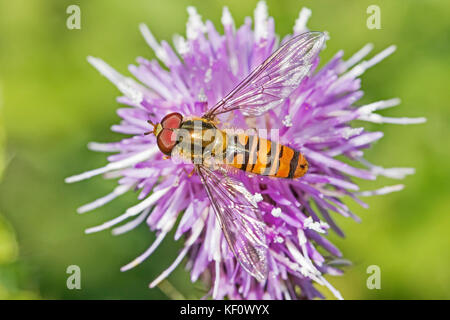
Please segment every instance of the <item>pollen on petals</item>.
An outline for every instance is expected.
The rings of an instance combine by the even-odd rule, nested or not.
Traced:
[[[315,231],[321,233],[325,233],[329,226],[328,224],[322,221],[319,222],[315,221],[312,220],[312,217],[308,217],[304,222],[304,227]]]
[[[146,25],[142,23],[138,26],[142,34],[148,45],[152,48],[155,53],[155,54],[161,61],[167,65],[169,65],[169,58],[166,52],[162,46],[158,43],[149,29]]]
[[[134,103],[138,106],[142,101],[143,97],[143,93],[139,90],[138,85],[135,80],[121,75],[101,59],[89,56],[87,61],[92,64],[98,71],[116,85],[119,90],[128,98]]]
[[[257,204],[257,202],[261,202],[263,199],[262,195],[259,193],[255,193],[254,196],[254,200]]]
[[[303,7],[299,13],[299,15],[295,23],[293,30],[294,34],[300,34],[305,32],[309,30],[307,28],[306,26],[307,22],[310,17],[312,13],[312,12],[309,8]]]
[[[282,122],[284,126],[285,125],[287,127],[292,127],[293,123],[292,125],[292,117],[290,115],[286,115]]]
[[[265,1],[259,1],[256,8],[254,12],[255,28],[255,41],[258,42],[263,39],[267,39],[268,37],[268,9],[267,5]]]
[[[197,39],[199,35],[207,31],[206,27],[203,23],[201,17],[198,13],[195,7],[191,6],[190,5],[187,9],[189,16],[189,18],[186,27],[186,33],[187,37],[189,40],[193,40]]]
[[[228,7],[225,6],[223,9],[223,11],[221,21],[224,26],[232,26],[234,29],[234,21],[230,12],[228,8]]]
[[[182,36],[175,34],[173,37],[173,42],[176,49],[178,53],[182,56],[183,56],[189,52],[189,45],[187,41]]]
[[[272,216],[277,217],[277,218],[280,217],[282,212],[280,208],[273,208],[271,211]]]

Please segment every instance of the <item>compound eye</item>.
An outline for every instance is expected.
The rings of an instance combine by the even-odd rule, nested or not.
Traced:
[[[161,124],[163,128],[174,129],[175,129],[179,128],[183,119],[182,115],[178,113],[172,113],[167,115],[162,119]]]
[[[165,128],[158,134],[157,139],[157,144],[159,148],[164,154],[169,155],[171,154],[172,150],[176,143],[177,142],[176,137],[176,133],[172,130]]]

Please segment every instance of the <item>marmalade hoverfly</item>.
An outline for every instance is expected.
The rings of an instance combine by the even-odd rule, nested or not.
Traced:
[[[253,71],[225,97],[200,117],[185,118],[179,113],[169,113],[157,124],[150,122],[154,127],[152,133],[156,135],[159,149],[168,157],[178,156],[193,165],[204,186],[209,199],[219,221],[224,235],[231,250],[243,268],[258,280],[263,281],[267,276],[267,253],[268,247],[266,243],[265,226],[260,215],[256,201],[253,196],[240,181],[231,176],[229,168],[239,169],[254,174],[280,178],[295,179],[304,175],[308,169],[308,162],[302,153],[278,142],[243,133],[231,134],[219,129],[218,115],[238,110],[245,116],[256,117],[282,105],[310,71],[312,65],[322,47],[325,37],[322,32],[307,32],[290,39]]]

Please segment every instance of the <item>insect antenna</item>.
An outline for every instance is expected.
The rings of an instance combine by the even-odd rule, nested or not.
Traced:
[[[151,120],[147,120],[147,124],[148,122],[151,126],[152,125],[153,128],[152,131],[145,132],[144,135],[148,135],[153,133],[155,132],[155,128],[156,126]]]

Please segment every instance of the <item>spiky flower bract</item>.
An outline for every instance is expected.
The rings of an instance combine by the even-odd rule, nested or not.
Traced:
[[[92,210],[129,191],[138,190],[138,203],[116,218],[85,231],[91,233],[114,227],[113,234],[125,233],[144,222],[158,235],[149,248],[121,270],[125,271],[139,264],[150,256],[171,230],[175,228],[175,241],[183,237],[184,245],[175,261],[149,286],[154,287],[171,273],[186,257],[191,280],[204,279],[210,289],[209,294],[216,299],[290,299],[324,297],[312,284],[317,283],[328,288],[340,300],[342,295],[324,278],[324,274],[339,275],[343,272],[324,255],[339,258],[343,255],[326,237],[330,228],[342,236],[341,231],[333,221],[331,213],[358,220],[341,199],[348,196],[366,208],[360,197],[383,194],[403,189],[403,185],[395,185],[372,191],[361,191],[351,178],[373,180],[380,176],[399,179],[415,171],[408,168],[386,169],[372,164],[364,159],[364,150],[383,136],[383,132],[368,132],[362,127],[351,127],[352,120],[360,120],[369,122],[407,124],[424,122],[423,118],[386,118],[374,112],[378,110],[399,105],[399,99],[391,99],[360,106],[354,105],[362,96],[360,75],[395,51],[395,46],[391,46],[367,60],[361,62],[371,51],[373,45],[367,45],[347,60],[343,60],[343,51],[339,52],[319,70],[316,60],[310,73],[290,96],[283,107],[270,111],[270,115],[251,120],[251,126],[279,129],[280,142],[301,151],[308,159],[310,166],[308,173],[300,179],[294,180],[241,176],[241,181],[256,199],[267,230],[269,275],[264,282],[259,282],[241,267],[229,249],[204,189],[198,176],[188,177],[193,166],[164,160],[153,135],[143,135],[151,129],[146,120],[157,122],[169,112],[178,112],[187,116],[201,116],[207,105],[214,105],[287,39],[307,31],[306,23],[311,13],[309,9],[302,8],[291,34],[279,40],[274,31],[274,19],[268,16],[266,2],[259,2],[254,13],[254,20],[247,18],[242,26],[236,29],[230,11],[225,6],[222,17],[224,36],[218,32],[211,21],[204,23],[194,7],[189,7],[186,38],[176,35],[173,39],[175,50],[165,41],[158,43],[146,25],[139,26],[143,36],[160,61],[137,58],[137,65],[130,65],[129,70],[137,80],[121,75],[99,58],[89,57],[88,61],[113,83],[123,94],[117,101],[127,106],[118,110],[122,122],[112,127],[113,131],[132,136],[115,143],[90,143],[89,148],[95,151],[112,152],[105,167],[67,178],[66,182],[74,182],[102,174],[107,178],[119,178],[117,187],[109,194],[78,209],[80,213]],[[233,125],[240,128],[249,128],[248,119],[236,111]]]

